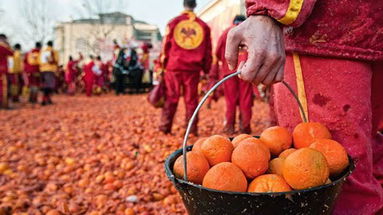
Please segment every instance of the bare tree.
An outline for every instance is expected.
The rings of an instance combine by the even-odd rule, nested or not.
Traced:
[[[95,34],[102,37],[102,39],[107,38],[111,32],[113,32],[115,25],[107,25],[109,24],[113,24],[113,22],[117,21],[118,17],[112,18],[106,21],[103,17],[103,13],[104,14],[115,12],[125,13],[127,6],[127,0],[82,0],[82,6],[84,11],[88,18],[98,18],[92,23],[98,27],[94,28],[97,32]]]
[[[49,0],[21,0],[19,7],[21,17],[23,18],[26,24],[24,31],[25,39],[44,42],[52,36],[52,32],[54,24],[54,21],[49,9],[52,9],[52,7],[49,7]]]

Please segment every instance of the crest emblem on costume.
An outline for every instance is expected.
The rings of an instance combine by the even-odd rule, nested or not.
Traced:
[[[174,38],[177,45],[184,49],[190,50],[195,49],[199,47],[203,41],[204,36],[204,32],[202,26],[198,23],[193,20],[186,20],[179,22],[176,26],[174,30]]]

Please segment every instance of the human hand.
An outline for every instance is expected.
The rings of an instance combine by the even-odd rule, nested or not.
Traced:
[[[258,15],[256,16],[251,16],[245,21],[231,30],[228,34],[225,57],[231,70],[233,70],[237,67],[238,59],[239,47],[243,45],[247,47],[248,54],[248,58],[243,66],[239,68],[241,71],[240,78],[246,81],[256,84],[262,83],[266,85],[282,81],[283,79],[285,60],[285,51],[283,35],[281,27],[271,18],[263,15]]]

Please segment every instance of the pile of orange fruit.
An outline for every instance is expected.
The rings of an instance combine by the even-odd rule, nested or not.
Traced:
[[[331,133],[323,124],[315,122],[304,122],[297,125],[291,134],[285,127],[276,126],[265,129],[258,138],[245,134],[238,135],[232,141],[224,136],[214,135],[207,138],[202,138],[196,141],[191,151],[187,153],[187,175],[189,181],[207,188],[224,191],[266,193],[306,189],[323,185],[331,182],[330,178],[338,176],[348,167],[349,163],[347,152],[341,144],[332,139]],[[183,156],[179,156],[174,164],[173,171],[177,178],[183,178],[184,174],[183,163]]]

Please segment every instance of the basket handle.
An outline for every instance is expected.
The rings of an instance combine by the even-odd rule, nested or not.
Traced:
[[[229,75],[225,77],[217,83],[207,92],[199,103],[189,121],[185,134],[182,147],[183,151],[183,160],[184,166],[183,164],[184,172],[184,180],[188,182],[187,171],[187,147],[186,149],[188,139],[191,129],[192,126],[199,111],[208,98],[218,87],[231,78],[241,74],[240,70],[236,71],[236,72]],[[286,86],[289,91],[293,96],[296,101],[297,101],[300,111],[302,114],[304,122],[307,122],[307,117],[303,109],[303,107],[298,97],[294,91],[289,84],[284,81],[282,81],[283,85]]]

